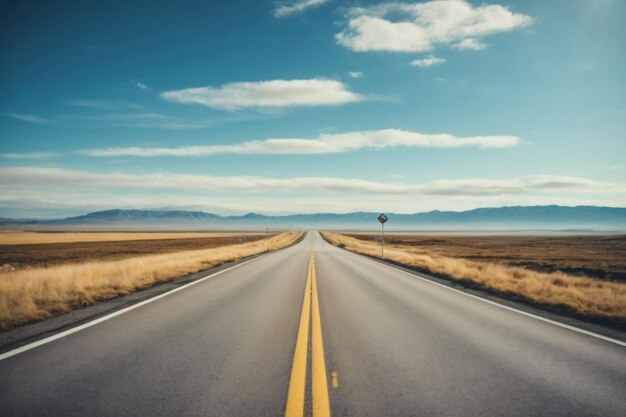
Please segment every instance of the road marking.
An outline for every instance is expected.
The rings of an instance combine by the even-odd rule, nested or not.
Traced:
[[[311,258],[312,267],[312,327],[312,410],[313,417],[330,417],[329,395],[327,383],[327,377],[323,347],[323,343],[317,286],[314,257]]]
[[[511,307],[471,294],[465,292],[434,281],[428,278],[422,276],[418,273],[414,273],[408,272],[383,262],[377,262],[386,267],[413,277],[418,278],[428,283],[453,291],[457,293],[507,310],[513,312],[532,318],[563,328],[598,339],[624,347],[626,347],[626,342],[579,328],[574,326],[563,323],[543,317]],[[351,252],[346,249],[347,252],[352,254],[369,260],[375,262],[374,260],[368,258],[367,256]]]
[[[312,413],[313,417],[330,417],[329,397],[322,336],[315,266],[315,258],[312,251],[310,258],[299,328],[297,338],[285,412],[285,417],[303,417],[304,411],[308,347],[309,323],[311,324],[311,387]]]
[[[42,339],[28,344],[10,351],[0,354],[0,361],[54,341],[78,332],[101,323],[158,300],[172,294],[185,289],[219,275],[258,259],[262,257],[259,256],[206,276],[192,282],[146,300],[94,320]]]
[[[332,370],[331,375],[332,384],[334,388],[338,388],[339,385],[337,373],[334,370],[333,372]]]
[[[285,415],[287,417],[299,417],[303,416],[304,409],[308,345],[311,299],[311,288],[312,264],[310,260],[307,276],[300,320],[299,330],[298,331],[293,363],[290,380]]]

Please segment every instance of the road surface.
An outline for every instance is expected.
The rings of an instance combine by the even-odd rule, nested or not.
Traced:
[[[315,293],[318,299],[330,412],[334,416],[626,416],[626,347],[487,303],[325,243],[317,233],[312,232],[296,246],[261,257],[194,285],[65,337],[0,360],[0,416],[284,416],[294,366],[299,358],[293,356],[299,334],[309,334],[309,315],[315,315],[315,308],[303,312],[310,284],[310,253],[314,251]],[[316,404],[306,387],[305,416]],[[309,387],[311,371],[309,353],[305,366]]]

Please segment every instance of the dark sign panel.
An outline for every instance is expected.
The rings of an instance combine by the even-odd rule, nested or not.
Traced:
[[[378,221],[383,224],[388,221],[388,218],[385,214],[381,213],[378,217]]]

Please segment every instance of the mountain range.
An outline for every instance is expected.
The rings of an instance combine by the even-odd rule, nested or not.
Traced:
[[[251,213],[239,216],[226,216],[200,211],[114,209],[89,213],[84,215],[52,220],[22,219],[0,219],[0,227],[6,228],[68,227],[77,228],[128,228],[151,229],[255,229],[266,228],[279,229],[294,228],[317,229],[327,228],[344,229],[378,229],[380,225],[377,220],[379,213],[369,212],[298,214],[273,216]],[[621,208],[590,206],[577,206],[573,207],[551,205],[547,206],[521,206],[490,208],[481,208],[465,211],[434,211],[410,214],[386,213],[389,219],[385,226],[387,230],[566,230],[626,230],[626,208]]]

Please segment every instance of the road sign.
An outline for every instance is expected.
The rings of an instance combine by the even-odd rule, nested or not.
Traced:
[[[381,213],[377,218],[378,220],[381,224],[382,231],[381,238],[381,257],[384,261],[384,223],[388,221],[388,217],[383,213]]]

